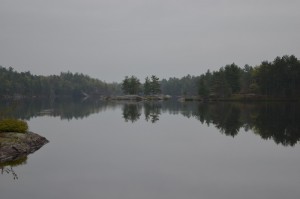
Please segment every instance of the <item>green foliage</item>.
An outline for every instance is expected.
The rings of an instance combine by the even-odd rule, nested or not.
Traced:
[[[254,80],[258,85],[260,89],[260,93],[266,95],[270,96],[293,97],[300,97],[300,61],[296,57],[292,55],[293,56],[287,56],[279,57],[275,58],[273,62],[269,62],[265,61],[259,66],[254,69]]]
[[[253,92],[253,90],[249,87],[254,83],[253,80],[253,67],[250,66],[246,64],[241,72],[240,82],[241,90],[242,93],[255,93],[257,92]]]
[[[273,62],[264,61],[259,65],[255,67],[247,65],[242,69],[233,63],[225,66],[214,72],[207,71],[207,73],[197,76],[188,75],[181,78],[172,78],[159,80],[156,76],[147,77],[143,86],[143,91],[145,95],[157,94],[161,92],[168,95],[179,96],[184,94],[189,96],[194,95],[215,95],[221,97],[227,97],[232,94],[245,93],[252,93],[275,97],[296,98],[300,98],[300,62],[294,55],[288,56],[286,55],[282,57],[276,57]],[[7,69],[0,66],[0,97],[13,96],[41,96],[46,97],[65,96],[104,95],[118,94],[122,91],[126,94],[138,94],[141,90],[141,82],[134,76],[126,77],[121,84],[114,83],[110,84],[101,81],[82,74],[66,72],[59,75],[43,76],[39,76],[33,75],[29,72],[18,73],[11,67]]]
[[[0,96],[6,97],[13,96],[30,96],[28,97],[37,96],[47,97],[66,96],[71,96],[75,97],[87,95],[109,95],[120,91],[119,85],[115,83],[109,84],[82,74],[76,73],[74,74],[70,72],[61,73],[60,75],[42,76],[33,75],[29,72],[24,72],[18,73],[12,68],[7,69],[0,66]]]
[[[0,132],[12,132],[23,133],[27,132],[28,128],[27,122],[15,119],[2,119],[0,122]]]
[[[237,65],[233,63],[233,64],[225,66],[224,70],[226,81],[228,84],[233,94],[234,93],[238,93],[240,90],[240,79],[242,71]]]
[[[145,78],[144,89],[144,94],[147,95],[155,95],[160,93],[161,91],[161,85],[159,81],[159,78],[153,75],[152,75],[150,81],[149,77],[147,77]]]
[[[139,80],[139,79],[134,76],[129,77],[127,76],[126,76],[121,85],[123,93],[132,95],[137,94],[141,91],[141,84]],[[159,78],[153,75],[152,75],[150,80],[149,77],[147,77],[145,78],[145,82],[143,85],[143,91],[144,95],[152,95],[159,94],[161,91],[161,86],[159,80]]]
[[[160,83],[161,83],[161,91],[163,94],[175,96],[179,96],[184,94],[189,95],[197,95],[198,93],[199,88],[198,87],[200,77],[198,76],[194,76],[188,75],[181,78],[177,78],[173,77],[168,79],[162,79]]]
[[[243,69],[240,68],[234,63],[221,68],[217,71],[212,72],[208,71],[208,72],[199,76],[191,76],[189,75],[182,78],[169,78],[169,80],[164,79],[161,81],[163,94],[177,95],[181,95],[185,94],[190,95],[194,95],[198,94],[202,96],[206,96],[210,95],[222,98],[227,98],[234,94],[244,93],[258,94],[268,96],[274,99],[279,98],[300,98],[300,62],[294,55],[288,56],[287,55],[282,57],[278,57],[272,62],[265,61],[255,67],[245,65]]]
[[[145,82],[143,86],[144,88],[144,94],[146,95],[150,95],[151,93],[151,83],[149,77],[146,77],[145,80]]]
[[[250,84],[249,88],[249,92],[255,94],[257,94],[259,90],[259,85],[258,87],[257,83],[254,83]]]
[[[231,87],[230,86],[226,78],[226,76],[225,72],[223,68],[222,68],[218,71],[213,73],[212,79],[212,83],[211,90],[214,95],[221,97],[227,97],[231,95],[232,93]]]
[[[151,77],[151,85],[150,83],[151,87],[151,92],[153,95],[158,94],[161,92],[161,88],[159,87],[161,87],[159,82],[159,78],[153,75]]]
[[[132,95],[137,94],[139,93],[141,84],[138,78],[134,76],[131,76],[130,78],[127,76],[126,76],[122,83],[121,88],[122,86],[122,90],[124,94],[128,94]]]
[[[204,76],[203,74],[200,78],[199,85],[199,89],[198,94],[203,97],[207,97],[209,94],[209,92],[208,87],[206,82],[205,81]]]

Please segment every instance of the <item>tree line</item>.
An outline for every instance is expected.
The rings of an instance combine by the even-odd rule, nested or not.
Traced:
[[[12,67],[6,68],[0,66],[0,97],[9,97],[13,96],[17,97],[19,96],[24,97],[28,96],[31,97],[35,96],[42,97],[69,96],[75,97],[89,95],[109,95],[115,92],[120,92],[119,84],[115,83],[109,84],[100,80],[82,74],[76,73],[74,74],[70,72],[63,72],[59,75],[41,76],[33,75],[29,72],[22,72],[20,73],[14,70]]]
[[[144,83],[141,83],[139,79],[134,76],[127,77],[120,83],[107,83],[97,79],[78,73],[64,72],[59,75],[41,76],[33,75],[29,72],[17,72],[12,68],[5,68],[0,66],[0,97],[21,95],[20,96],[72,96],[95,95],[143,94],[144,95],[151,95],[162,94],[174,96],[180,96],[185,95],[190,96],[195,95],[199,95],[203,97],[209,97],[214,96],[222,98],[230,97],[233,94],[252,94],[276,97],[293,98],[299,98],[300,94],[300,61],[293,55],[290,56],[286,55],[282,57],[276,57],[273,62],[264,61],[258,66],[252,66],[246,65],[242,68],[238,66],[234,63],[226,65],[218,70],[211,72],[209,69],[206,73],[196,76],[187,75],[181,78],[171,77],[173,78],[159,80],[154,74],[150,77],[146,77]]]
[[[194,76],[188,75],[181,78],[173,77],[168,79],[162,79],[160,83],[161,83],[161,90],[163,94],[174,96],[188,95],[189,96],[198,94],[198,86],[200,77],[198,76]]]
[[[154,75],[152,75],[149,79],[148,75],[145,79],[144,85],[143,83],[142,85],[140,81],[137,77],[133,76],[130,77],[126,76],[124,80],[122,82],[121,87],[124,94],[128,94],[132,95],[136,94],[153,95],[160,94],[161,92],[161,86],[159,80],[159,78]]]
[[[279,97],[291,98],[300,96],[300,61],[293,55],[290,56],[286,55],[282,57],[276,57],[273,62],[264,61],[259,65],[254,67],[252,66],[246,65],[242,68],[233,63],[220,68],[219,70],[211,72],[209,69],[206,73],[199,76],[192,76],[188,75],[182,78],[169,78],[168,80],[164,79],[161,82],[162,93],[175,96],[178,95],[200,95],[204,97],[211,96],[223,97],[224,98],[229,97],[233,94],[252,94]]]

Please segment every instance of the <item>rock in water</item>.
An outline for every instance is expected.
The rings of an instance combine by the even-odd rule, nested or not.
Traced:
[[[0,163],[1,163],[14,160],[27,155],[36,151],[42,147],[44,145],[49,142],[46,138],[39,135],[31,132],[23,133],[16,133],[12,132],[10,133],[0,133]]]

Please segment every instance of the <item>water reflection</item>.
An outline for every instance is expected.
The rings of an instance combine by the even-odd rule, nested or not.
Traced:
[[[140,119],[141,112],[141,108],[140,104],[136,103],[132,103],[128,104],[124,104],[123,109],[122,107],[123,113],[123,118],[124,118],[126,122],[131,121],[132,123],[135,122]]]
[[[154,123],[158,121],[159,120],[159,116],[161,113],[161,108],[162,110],[161,103],[150,102],[146,102],[145,104],[144,102],[144,110],[145,120],[147,121],[151,121],[149,122]]]
[[[1,163],[0,162],[0,166],[1,174],[3,175],[7,174],[8,175],[12,175],[12,177],[15,181],[16,180],[18,179],[18,175],[17,174],[14,170],[14,168],[21,165],[25,165],[27,162],[27,156],[22,156],[24,157],[18,157],[20,158],[9,161]]]
[[[115,108],[121,105],[114,102],[109,102],[93,100],[86,100],[70,98],[57,98],[54,100],[50,100],[46,98],[42,100],[40,99],[29,99],[14,101],[0,101],[0,115],[4,115],[8,117],[19,118],[19,119],[28,120],[31,118],[46,115],[57,117],[59,117],[63,120],[82,119],[89,116],[89,115],[97,113],[102,111],[106,111],[107,108]]]
[[[17,103],[7,102],[0,102],[0,112],[17,118],[28,119],[42,115],[58,116],[62,119],[80,119],[95,113],[103,112],[109,109],[113,109],[120,108],[125,122],[136,122],[144,117],[145,120],[152,123],[158,122],[161,114],[165,113],[172,114],[179,114],[189,118],[195,118],[203,124],[212,125],[216,127],[223,134],[234,137],[239,133],[241,129],[250,130],[256,134],[260,135],[264,139],[271,139],[278,144],[286,146],[294,146],[300,139],[300,103],[232,103],[226,102],[220,103],[197,103],[195,102],[181,103],[172,100],[164,102],[141,102],[137,103],[131,102],[124,102],[120,103],[116,102],[100,101],[88,101],[61,99],[56,99],[55,101],[39,100],[18,101]],[[7,107],[11,107],[8,112]]]
[[[131,103],[124,103],[123,106],[122,111],[123,117],[125,122],[135,122],[139,120],[141,115],[142,115],[142,111],[144,113],[145,119],[148,122],[154,123],[158,121],[159,120],[159,116],[161,113],[161,103],[149,102],[141,103],[143,104],[139,103],[129,102]]]
[[[223,133],[230,136],[236,136],[242,127],[247,131],[251,130],[256,134],[260,135],[264,139],[273,139],[277,144],[281,144],[285,146],[294,146],[300,139],[300,117],[299,115],[300,107],[299,103],[255,103],[250,104],[230,103],[217,103],[208,105],[204,104],[198,104],[198,111],[193,115],[203,123],[212,124],[218,128]]]

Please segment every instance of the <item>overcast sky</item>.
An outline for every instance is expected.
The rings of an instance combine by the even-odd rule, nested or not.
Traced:
[[[83,73],[108,82],[120,81],[127,75],[134,75],[142,79],[146,76],[154,74],[161,78],[180,77],[188,74],[199,75],[209,70],[216,70],[223,66],[234,62],[242,67],[246,64],[257,65],[265,60],[272,61],[276,56],[289,55],[293,54],[300,59],[300,0],[294,0],[162,0],[19,0],[0,0],[0,65],[7,67],[11,66],[18,71],[29,71],[33,74],[42,75],[58,74],[67,71]]]

